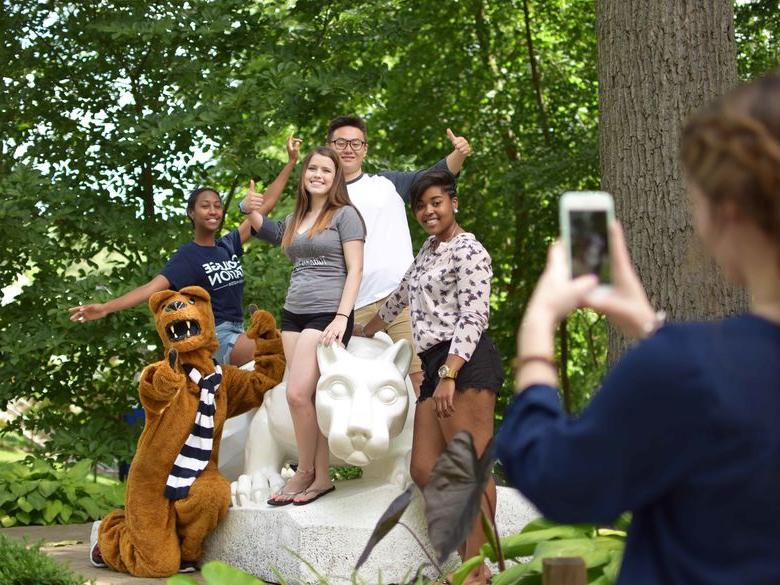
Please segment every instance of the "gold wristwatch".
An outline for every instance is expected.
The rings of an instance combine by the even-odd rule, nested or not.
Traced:
[[[458,370],[453,369],[444,364],[438,370],[438,375],[440,379],[446,378],[450,378],[454,380],[458,374]]]

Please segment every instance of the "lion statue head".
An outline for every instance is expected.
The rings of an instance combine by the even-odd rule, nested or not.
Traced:
[[[409,408],[409,395],[405,381],[410,363],[412,350],[408,341],[402,340],[388,346],[386,341],[353,338],[356,343],[350,343],[350,352],[336,344],[317,347],[317,357],[321,375],[316,390],[316,408],[319,427],[328,440],[330,451],[340,459],[352,465],[364,466],[387,453],[390,440],[400,434],[404,426]]]

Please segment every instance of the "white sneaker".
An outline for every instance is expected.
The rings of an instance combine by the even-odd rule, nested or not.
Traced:
[[[99,520],[93,522],[90,537],[90,552],[89,559],[92,565],[98,568],[104,568],[108,566],[104,561],[98,545],[98,532],[101,521]]]

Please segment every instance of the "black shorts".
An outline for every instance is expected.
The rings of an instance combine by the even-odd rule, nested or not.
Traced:
[[[313,329],[322,331],[336,318],[336,312],[328,312],[304,314],[295,314],[283,308],[282,314],[281,325],[281,331],[301,332],[305,329]],[[354,326],[354,311],[352,311],[348,318],[344,335],[341,341],[345,347],[346,347],[352,335]]]
[[[469,361],[465,362],[455,379],[455,385],[456,391],[463,391],[470,388],[491,390],[498,394],[504,381],[504,375],[500,356],[497,349],[487,335],[483,333]],[[438,370],[446,361],[452,340],[446,340],[420,353],[424,378],[421,387],[418,403],[423,401],[432,396],[439,381]]]

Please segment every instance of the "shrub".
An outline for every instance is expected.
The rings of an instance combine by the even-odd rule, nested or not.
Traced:
[[[0,585],[81,585],[85,580],[81,577],[73,573],[67,568],[57,563],[40,551],[40,543],[32,545],[18,542],[0,535]]]
[[[124,501],[124,485],[104,486],[96,483],[90,479],[91,461],[85,460],[66,468],[56,469],[47,462],[38,460],[31,463],[22,462],[0,463],[0,526],[7,527],[18,525],[43,525],[73,523],[80,523],[99,518],[115,507],[121,506]]]

